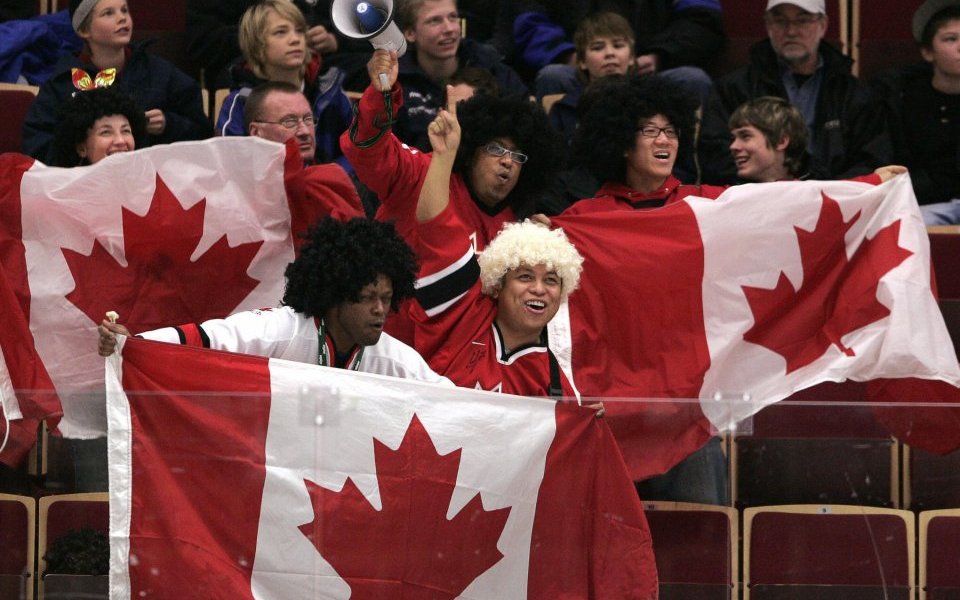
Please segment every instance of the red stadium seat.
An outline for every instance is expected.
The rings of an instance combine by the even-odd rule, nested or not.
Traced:
[[[748,508],[744,512],[744,600],[771,600],[788,598],[854,600],[862,598],[885,598],[889,600],[906,600],[914,596],[915,532],[914,513],[895,509],[833,505],[786,505]]]
[[[33,597],[34,563],[36,501],[31,497],[7,494],[0,494],[0,570],[0,598],[25,598],[29,600]]]
[[[960,508],[921,512],[919,516],[919,582],[922,598],[929,600],[957,600],[960,596],[960,552],[958,552],[958,540],[960,540]]]
[[[38,87],[34,86],[5,83],[0,83],[0,104],[4,109],[4,118],[0,120],[0,153],[9,152],[21,152],[22,144],[22,125],[28,110],[37,95]]]
[[[920,57],[918,46],[911,34],[912,16],[923,0],[907,0],[879,3],[874,0],[850,0],[852,7],[852,45],[851,43],[854,74],[862,78],[867,79],[890,68],[919,61]]]
[[[648,501],[643,504],[650,529],[660,584],[660,600],[703,600],[736,598],[736,584],[738,576],[738,515],[736,509],[721,506],[661,501]]]

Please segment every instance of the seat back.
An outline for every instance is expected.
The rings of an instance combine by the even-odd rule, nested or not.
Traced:
[[[9,597],[18,598],[25,593],[25,598],[31,599],[34,574],[34,552],[36,540],[35,529],[36,501],[31,497],[9,494],[0,494],[0,570],[0,597]]]
[[[904,507],[912,510],[919,511],[960,507],[960,452],[955,452],[945,455],[937,455],[918,448],[913,448],[905,445],[903,454],[904,470],[903,485]]]
[[[938,597],[946,597],[948,591],[951,597],[960,597],[960,552],[957,547],[960,542],[960,508],[924,511],[919,514],[919,582],[922,598],[934,600]]]
[[[947,299],[952,300],[960,300],[960,265],[957,260],[957,256],[960,256],[960,229],[950,226],[955,232],[948,233],[941,230],[930,231],[928,235],[930,242],[931,259],[936,280],[938,296],[941,300]]]
[[[85,528],[95,529],[109,536],[109,509],[107,492],[64,494],[41,497],[39,501],[39,526],[37,540],[37,572],[39,576],[39,597],[43,598],[44,583],[43,578],[47,565],[43,558],[52,542],[70,531]]]
[[[874,0],[851,0],[851,56],[854,60],[853,71],[855,75],[867,79],[890,68],[921,60],[918,45],[912,37],[912,16],[924,0],[901,0],[897,2],[878,3]]]
[[[220,112],[225,101],[231,90],[228,88],[219,88],[215,90],[213,111],[211,116],[211,120],[215,126],[216,125]]]
[[[876,419],[866,400],[865,384],[846,382],[841,384],[825,383],[803,390],[779,403],[766,407],[752,418],[750,435],[735,435],[731,448],[730,466],[731,496],[736,507],[774,504],[819,503],[861,504],[890,507],[899,507],[900,493],[899,444]]]
[[[558,93],[556,94],[550,94],[544,95],[541,100],[541,104],[545,112],[549,113],[551,109],[554,104],[565,96],[565,93]]]
[[[644,508],[652,539],[662,597],[719,598],[736,597],[736,583],[738,575],[738,513],[731,507],[664,501],[645,501]],[[670,587],[670,594],[665,593],[664,587]]]
[[[892,598],[913,596],[915,559],[914,555],[915,531],[913,512],[894,509],[843,505],[785,505],[748,508],[744,510],[744,600],[784,596],[782,591],[789,588],[810,590],[829,586],[835,590],[872,590],[875,595],[882,590]]]
[[[38,90],[37,86],[6,83],[0,83],[0,104],[4,111],[4,118],[0,120],[0,153],[9,152],[22,152],[22,126],[29,108],[36,96]]]

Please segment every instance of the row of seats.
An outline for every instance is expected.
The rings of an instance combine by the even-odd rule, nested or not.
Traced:
[[[700,600],[737,598],[741,588],[744,600],[771,600],[783,598],[915,598],[915,588],[927,599],[956,597],[960,589],[960,553],[956,552],[960,534],[960,508],[913,513],[905,510],[857,506],[817,504],[752,507],[741,511],[728,507],[668,502],[644,502],[644,506],[652,535],[663,600]],[[0,531],[0,597],[32,599],[34,578],[47,568],[42,557],[52,542],[72,528],[89,527],[108,534],[109,520],[107,493],[48,496],[38,500],[27,496],[0,495],[0,519],[5,525]],[[69,578],[38,580],[37,598],[51,597]],[[104,578],[92,580],[93,585],[105,586]]]
[[[960,553],[956,552],[960,534],[960,509],[925,511],[919,514],[895,509],[841,505],[810,504],[751,507],[740,512],[730,507],[648,501],[644,506],[651,531],[659,575],[661,600],[701,600],[738,598],[740,589],[744,600],[817,599],[856,600],[860,598],[913,599],[917,588],[926,600],[960,598]]]

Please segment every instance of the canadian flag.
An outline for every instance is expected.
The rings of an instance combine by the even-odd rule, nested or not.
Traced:
[[[111,515],[111,598],[180,597],[186,589],[195,597],[231,599],[461,598],[465,599],[558,598],[656,598],[657,584],[649,532],[634,488],[605,421],[577,404],[446,387],[301,363],[130,339],[107,362]]]
[[[554,218],[585,257],[582,283],[551,327],[550,344],[584,396],[604,397],[610,423],[620,442],[631,474],[638,479],[663,472],[705,441],[712,432],[728,428],[767,405],[819,382],[887,378],[918,378],[943,382],[957,403],[960,368],[930,284],[929,242],[907,175],[877,186],[855,181],[784,182],[735,186],[714,200],[693,197],[658,210],[602,213]],[[937,434],[952,436],[933,445],[942,448],[960,447],[960,420]]]
[[[206,141],[179,143],[112,155],[92,166],[67,169],[49,167],[17,154],[0,155],[0,303],[4,316],[0,362],[0,398],[7,419],[36,419],[64,413],[58,429],[65,437],[90,438],[106,435],[102,360],[96,354],[96,328],[107,311],[114,310],[132,331],[223,316],[239,310],[277,305],[284,288],[283,270],[295,253],[294,233],[328,212],[317,178],[307,179],[294,144],[287,147],[256,138],[217,138]],[[25,445],[20,443],[6,448],[2,460],[14,464]],[[33,440],[36,420],[31,431],[12,439],[24,438],[27,449]]]

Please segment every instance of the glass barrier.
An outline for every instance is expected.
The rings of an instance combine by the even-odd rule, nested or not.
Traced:
[[[76,442],[42,429],[31,454],[18,467],[0,470],[0,598],[165,598],[173,588],[195,590],[183,597],[226,597],[216,590],[253,589],[257,598],[357,597],[400,598],[404,582],[413,590],[449,590],[404,597],[553,598],[555,588],[608,592],[612,583],[651,586],[655,593],[606,597],[680,599],[960,599],[960,451],[943,451],[960,444],[960,405],[917,396],[878,403],[865,383],[824,383],[767,406],[746,394],[724,394],[702,400],[594,398],[556,402],[432,386],[349,373],[332,386],[307,384],[266,394],[252,392],[133,391],[108,405],[109,439]],[[109,486],[89,487],[109,473]]]

